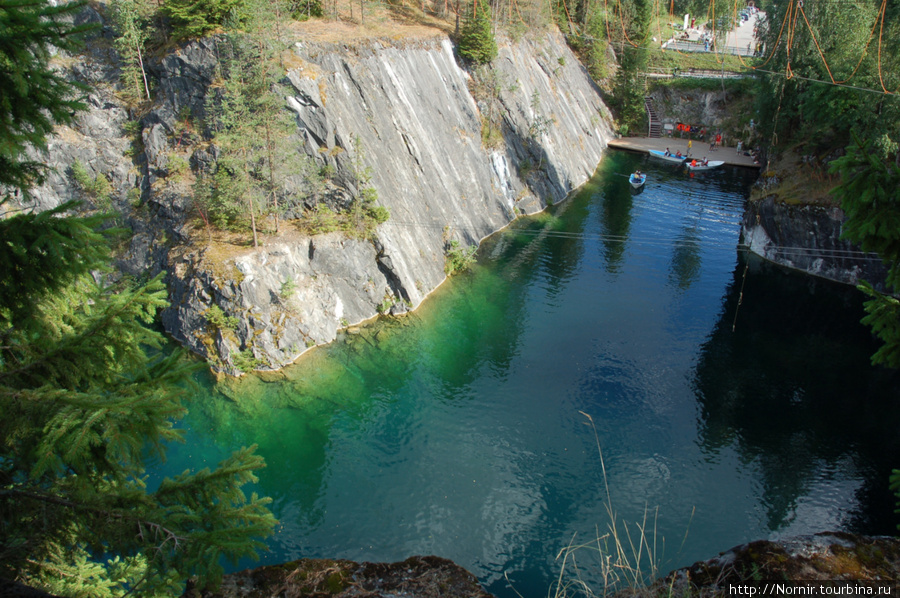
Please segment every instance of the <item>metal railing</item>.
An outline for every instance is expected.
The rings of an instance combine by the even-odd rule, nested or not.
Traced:
[[[753,76],[752,73],[722,70],[701,69],[691,68],[687,69],[671,68],[657,68],[651,67],[644,73],[647,78],[667,78],[682,77],[705,78],[743,78]]]

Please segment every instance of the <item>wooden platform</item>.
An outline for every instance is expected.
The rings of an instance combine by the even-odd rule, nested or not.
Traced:
[[[675,137],[652,138],[640,137],[613,138],[607,144],[611,148],[647,153],[650,149],[664,151],[668,148],[673,154],[679,150],[686,155],[688,140]],[[711,160],[723,160],[725,164],[759,169],[760,165],[754,163],[752,158],[741,154],[737,154],[735,147],[720,147],[710,152],[709,143],[693,140],[690,156],[699,160],[705,157]]]

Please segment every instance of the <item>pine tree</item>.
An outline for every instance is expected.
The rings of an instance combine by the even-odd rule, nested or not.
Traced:
[[[467,20],[462,29],[459,41],[459,54],[465,59],[477,65],[489,63],[497,56],[498,50],[493,32],[490,8],[478,0],[474,0],[473,7],[473,16]]]
[[[144,63],[144,46],[150,36],[149,19],[151,12],[148,5],[136,0],[114,0],[111,4],[112,16],[118,35],[114,42],[122,60],[122,79],[132,100],[140,101],[142,99],[150,100],[150,93],[148,80]]]
[[[888,267],[887,286],[900,293],[900,166],[881,152],[874,151],[871,142],[863,142],[854,134],[854,141],[847,149],[846,155],[833,162],[832,171],[840,173],[842,182],[833,192],[840,201],[846,217],[843,227],[843,237],[860,245],[863,250],[877,253]],[[900,303],[896,298],[877,292],[866,282],[858,288],[871,297],[865,304],[867,315],[862,319],[885,344],[872,357],[872,362],[900,369]]]
[[[101,231],[104,218],[63,216],[76,206],[67,204],[40,214],[19,213],[0,222],[0,450],[0,578],[18,580],[68,596],[158,595],[194,574],[202,585],[214,584],[223,571],[219,559],[254,556],[275,523],[264,498],[246,497],[241,489],[264,464],[251,448],[241,449],[212,471],[186,472],[150,491],[144,481],[146,458],[162,459],[167,443],[182,439],[174,424],[185,411],[182,401],[193,366],[179,352],[164,351],[164,336],[150,327],[158,310],[166,305],[166,291],[160,275],[141,287],[124,280],[112,285],[101,282],[110,254],[108,239],[117,231]],[[58,111],[66,121],[79,105],[66,99],[73,88],[48,70],[49,44],[68,44],[73,28],[50,23],[58,13],[36,2],[0,6],[2,24],[13,23],[24,51],[0,28],[0,76],[14,79],[15,89],[5,87],[0,103],[0,149],[21,148],[32,142],[40,147]],[[3,183],[19,185],[34,181],[41,173],[12,152],[2,166]],[[8,105],[6,91],[30,109]],[[23,63],[8,65],[8,56],[21,56]]]
[[[645,123],[644,93],[646,85],[645,76],[649,59],[648,45],[651,4],[646,0],[634,0],[634,15],[627,28],[627,39],[622,39],[619,56],[620,67],[615,78],[613,94],[622,132],[633,131]]]
[[[181,400],[187,388],[186,377],[194,368],[176,353],[165,355],[162,335],[148,327],[165,304],[166,291],[160,276],[141,288],[122,283],[111,286],[98,284],[89,273],[103,266],[108,253],[104,237],[96,231],[98,218],[58,218],[60,210],[38,215],[20,215],[0,221],[0,237],[9,240],[0,251],[5,282],[19,274],[28,295],[12,293],[8,282],[0,295],[0,388],[2,455],[0,459],[0,508],[5,524],[0,530],[0,575],[41,581],[62,563],[72,563],[85,554],[144,555],[149,572],[199,576],[205,582],[213,583],[222,572],[218,557],[242,558],[263,547],[255,538],[269,534],[274,522],[264,499],[244,497],[240,486],[255,480],[253,472],[264,464],[249,448],[238,452],[213,471],[206,470],[165,481],[155,492],[148,492],[142,480],[146,457],[163,457],[166,443],[181,439],[173,424],[184,412]],[[30,275],[37,263],[54,276]]]
[[[65,24],[65,20],[82,8],[85,3],[75,2],[51,6],[44,0],[0,0],[0,107],[0,201],[8,193],[26,192],[30,186],[42,182],[46,174],[46,167],[40,162],[26,158],[26,149],[31,148],[44,149],[46,137],[57,123],[64,124],[73,122],[76,112],[84,107],[79,98],[85,91],[85,87],[67,80],[63,75],[47,66],[54,50],[73,51],[78,48],[77,37],[91,27],[75,27]]]
[[[232,34],[222,48],[224,71],[218,91],[208,96],[207,112],[211,117],[212,142],[221,150],[214,172],[202,177],[198,184],[195,200],[209,208],[209,220],[216,224],[235,228],[248,218],[256,239],[257,215],[268,215],[274,218],[276,233],[278,229],[281,208],[279,199],[289,178],[308,174],[308,165],[292,135],[297,130],[295,121],[278,91],[275,51],[269,46],[261,30],[254,35]],[[253,11],[248,11],[248,24],[252,26],[255,20]],[[222,219],[227,212],[232,217]]]
[[[170,19],[172,25],[174,37],[180,39],[204,36],[225,23],[226,19],[240,20],[243,0],[165,0],[163,11]]]

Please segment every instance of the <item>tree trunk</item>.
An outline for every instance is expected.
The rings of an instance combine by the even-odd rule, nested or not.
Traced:
[[[143,79],[143,82],[146,95],[146,99],[149,101],[151,98],[151,94],[150,96],[148,81],[142,57],[142,53],[140,48],[140,44],[136,44],[137,54],[140,68]]]

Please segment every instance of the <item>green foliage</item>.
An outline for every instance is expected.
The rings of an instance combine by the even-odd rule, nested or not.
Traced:
[[[309,160],[299,152],[292,134],[296,131],[296,124],[286,107],[278,85],[272,49],[263,35],[229,35],[221,48],[222,58],[221,84],[215,92],[208,95],[206,108],[213,142],[221,152],[211,172],[200,172],[194,188],[195,207],[207,225],[234,230],[251,229],[257,243],[257,216],[273,216],[277,233],[283,205],[282,197],[290,179],[296,189],[299,178],[310,193],[316,193],[322,184]]]
[[[360,238],[370,238],[374,233],[376,227],[389,219],[389,211],[386,207],[375,205],[378,198],[377,190],[370,184],[373,173],[370,167],[364,166],[365,156],[360,137],[355,137],[351,168],[357,193],[351,206],[352,228],[348,231]]]
[[[490,7],[479,0],[474,0],[473,8],[475,15],[467,19],[461,31],[458,46],[460,56],[476,65],[489,63],[497,56],[498,50],[492,27]]]
[[[245,496],[241,489],[264,464],[251,448],[238,451],[216,468],[164,480],[154,492],[145,486],[145,461],[164,458],[166,444],[182,439],[175,422],[185,411],[181,401],[194,365],[186,363],[180,352],[164,353],[165,337],[150,327],[159,309],[167,306],[162,274],[140,287],[125,279],[113,285],[95,281],[92,273],[106,270],[110,251],[102,217],[63,217],[75,205],[69,203],[41,214],[20,214],[0,220],[0,432],[0,576],[72,596],[172,595],[173,585],[195,574],[201,586],[215,585],[222,571],[219,559],[255,556],[276,523],[266,506],[269,500]],[[70,50],[72,28],[59,22],[81,6],[67,3],[55,8],[29,0],[0,7],[0,185],[21,186],[39,181],[44,171],[21,158],[27,145],[42,147],[55,122],[70,122],[81,104],[67,99],[74,88],[48,69],[51,45]]]
[[[847,149],[846,155],[832,162],[831,171],[841,174],[841,184],[833,191],[846,215],[842,236],[859,244],[863,250],[877,253],[889,266],[887,283],[896,290],[900,290],[900,167],[893,161],[887,161],[877,152],[871,151],[871,142],[864,142],[854,135],[854,141]]]
[[[295,293],[297,289],[297,283],[292,277],[288,277],[281,285],[280,290],[280,294],[281,298],[287,300],[291,298]]]
[[[493,68],[489,65],[482,65],[475,69],[471,82],[472,91],[480,106],[486,106],[487,110],[481,114],[481,134],[482,146],[489,149],[498,148],[503,144],[502,123],[502,112],[499,106],[501,93],[506,89],[510,89],[516,84],[508,85],[501,71]]]
[[[167,171],[169,177],[178,180],[183,180],[191,168],[187,159],[180,155],[172,153],[168,156]]]
[[[68,559],[62,553],[52,553],[47,560],[48,565],[29,580],[32,585],[40,587],[55,595],[73,598],[92,598],[112,596],[127,596],[126,588],[138,586],[141,590],[141,596],[151,598],[167,598],[178,595],[183,591],[183,581],[175,570],[163,573],[150,570],[146,557],[142,555],[123,557],[116,556],[103,562],[92,560],[91,556],[85,549],[77,548]]]
[[[324,179],[329,180],[334,177],[335,173],[335,169],[333,165],[329,164],[325,164],[320,168],[319,175]]]
[[[150,4],[136,0],[114,0],[109,4],[111,20],[117,34],[114,43],[122,61],[120,76],[123,86],[124,94],[129,101],[150,100],[149,84],[144,65],[145,45],[150,38],[152,9]]]
[[[252,348],[248,348],[236,353],[231,353],[231,360],[234,366],[239,370],[243,372],[252,372],[260,366],[265,365],[265,361],[255,356]]]
[[[0,249],[0,330],[17,322],[27,321],[38,317],[34,297],[42,293],[51,294],[60,292],[95,268],[101,269],[110,257],[108,237],[116,232],[112,229],[99,232],[103,217],[63,218],[58,216],[76,207],[76,203],[66,203],[55,209],[36,214],[19,215],[14,219],[0,219],[0,236],[4,241]]]
[[[381,303],[377,307],[378,313],[383,314],[389,312],[391,308],[395,305],[395,300],[393,296],[386,294]]]
[[[322,0],[294,0],[290,6],[290,13],[292,18],[299,21],[305,21],[311,18],[321,18],[325,16]]]
[[[205,316],[209,325],[218,330],[235,330],[239,324],[239,319],[234,316],[227,316],[218,304],[212,304],[205,314]]]
[[[458,240],[451,240],[446,253],[444,270],[447,275],[451,275],[463,272],[469,269],[475,262],[475,255],[477,250],[477,246],[473,245],[466,247],[461,246]]]
[[[635,43],[636,47],[627,41],[622,44],[619,59],[620,67],[615,78],[613,88],[613,103],[618,113],[618,121],[629,130],[638,130],[647,123],[644,103],[645,89],[645,73],[649,62],[648,41],[651,5],[648,0],[633,0],[634,15],[628,28],[628,39]]]
[[[895,297],[877,292],[867,282],[863,282],[858,288],[872,298],[864,303],[867,315],[862,318],[861,322],[871,328],[874,335],[881,340],[883,344],[872,356],[872,363],[884,365],[895,369],[900,368],[900,301]]]
[[[0,6],[0,117],[0,202],[4,194],[17,189],[27,194],[28,188],[43,181],[48,168],[39,161],[30,160],[25,152],[28,147],[45,149],[45,137],[52,132],[54,125],[73,123],[76,112],[84,108],[80,97],[86,90],[86,86],[67,80],[64,74],[49,67],[50,58],[57,49],[72,52],[77,51],[79,35],[93,27],[73,27],[70,23],[73,15],[85,5],[81,2],[61,3],[53,7],[44,0],[24,0],[20,2],[3,2]]]
[[[773,73],[760,79],[759,108],[765,136],[775,133],[782,139],[806,139],[827,147],[840,147],[850,143],[850,130],[864,137],[876,136],[886,131],[896,133],[900,120],[900,103],[892,96],[881,95],[882,84],[893,93],[900,85],[900,22],[888,7],[883,31],[877,33],[878,52],[872,51],[872,25],[878,22],[882,2],[875,0],[848,0],[847,4],[819,3],[804,7],[805,16],[814,27],[815,39],[808,27],[796,27],[789,51],[780,25],[784,22],[789,3],[777,3],[767,8],[767,20],[763,32],[763,40],[772,56],[764,69]],[[846,86],[831,85],[832,76],[836,81],[846,81]],[[796,75],[785,79],[785,73]]]
[[[108,587],[119,587],[136,576],[137,560],[126,567],[133,573],[125,574],[115,560],[138,555],[147,566],[141,577],[141,595],[153,592],[149,586],[197,574],[203,585],[214,584],[222,572],[219,558],[252,556],[263,546],[256,538],[270,534],[274,523],[263,498],[245,497],[240,487],[255,480],[254,472],[264,465],[251,449],[240,450],[213,471],[187,472],[149,492],[144,483],[145,460],[162,458],[167,443],[182,439],[173,424],[185,411],[181,403],[188,375],[197,367],[183,360],[181,352],[161,353],[165,338],[148,326],[167,303],[162,274],[139,288],[124,282],[111,286],[96,283],[89,272],[103,267],[108,250],[96,229],[97,219],[63,218],[54,213],[51,217],[22,215],[0,221],[0,233],[6,241],[0,248],[4,282],[17,270],[18,297],[0,293],[0,402],[4,416],[0,422],[0,480],[0,510],[5,524],[0,530],[0,575],[50,587],[52,578],[64,584],[89,584],[88,577],[102,571]],[[43,263],[45,269],[20,270],[18,263]],[[39,243],[20,245],[27,238],[38,238]],[[4,283],[3,291],[13,290],[13,283]]]
[[[607,37],[606,17],[602,3],[576,2],[577,13],[581,15],[581,22],[571,21],[560,3],[556,16],[562,30],[567,32],[567,40],[570,46],[579,57],[593,79],[599,81],[608,77],[607,52],[609,44]]]
[[[163,6],[163,13],[170,18],[172,29],[172,35],[177,39],[183,39],[203,36],[213,31],[224,24],[227,19],[240,20],[240,13],[246,0],[166,0]]]
[[[308,233],[312,235],[333,232],[342,229],[342,221],[341,217],[326,205],[320,204],[305,213],[304,218],[297,224]]]
[[[854,142],[847,149],[846,155],[833,162],[831,170],[841,174],[841,183],[833,192],[840,201],[845,214],[842,237],[859,244],[864,251],[877,253],[888,266],[887,286],[900,292],[900,168],[895,161],[888,161],[885,152],[871,151],[872,142],[863,142],[854,134]],[[900,369],[900,302],[894,297],[877,292],[865,281],[859,288],[871,298],[865,304],[866,315],[862,320],[884,344],[872,357],[873,363]]]
[[[889,479],[889,487],[894,493],[898,500],[896,504],[897,507],[894,512],[900,514],[900,470],[894,469]],[[898,525],[898,529],[900,529],[900,525]]]
[[[106,176],[100,173],[93,177],[89,174],[83,164],[76,160],[71,167],[72,174],[79,188],[84,195],[98,206],[105,210],[109,210],[111,203],[112,186]]]

